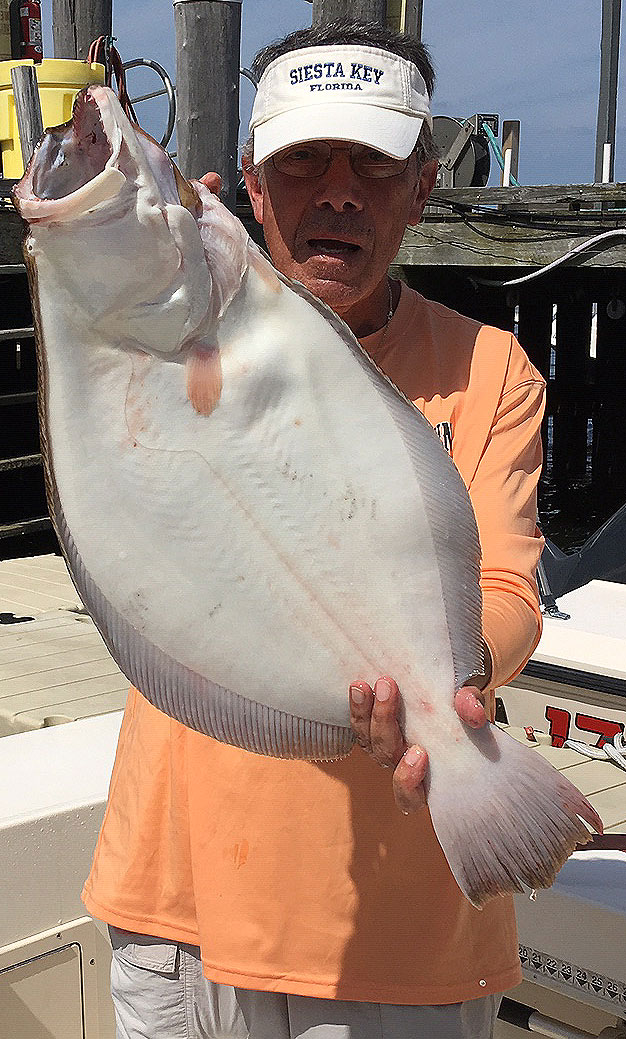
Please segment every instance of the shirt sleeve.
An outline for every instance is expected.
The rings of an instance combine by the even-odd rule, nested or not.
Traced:
[[[481,583],[483,594],[483,634],[492,658],[492,674],[489,689],[506,684],[521,671],[538,643],[542,626],[536,577],[536,569],[544,543],[537,527],[537,486],[542,464],[541,426],[545,401],[545,384],[514,338],[507,373],[492,425],[469,489],[477,521],[482,550]]]

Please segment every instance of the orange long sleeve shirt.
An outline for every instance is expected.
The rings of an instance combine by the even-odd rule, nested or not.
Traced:
[[[89,912],[120,928],[200,945],[205,975],[215,981],[256,989],[344,999],[409,1004],[451,1003],[505,990],[521,980],[512,898],[497,898],[479,912],[467,902],[455,884],[425,809],[405,818],[394,805],[389,775],[357,748],[347,759],[325,764],[264,758],[219,743],[171,720],[131,688],[123,722],[104,822],[83,896]],[[541,623],[534,573],[543,542],[536,534],[536,488],[541,462],[540,428],[545,384],[512,336],[463,317],[403,286],[399,305],[388,327],[362,341],[375,360],[439,431],[470,491],[481,537],[484,635],[493,659],[492,687],[508,682],[522,668],[539,639]]]

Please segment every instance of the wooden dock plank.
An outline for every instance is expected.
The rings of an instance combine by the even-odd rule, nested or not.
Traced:
[[[79,641],[74,649],[60,646],[56,652],[33,656],[25,654],[20,658],[7,662],[0,662],[0,682],[3,689],[4,683],[14,679],[25,678],[37,675],[43,677],[75,665],[90,664],[102,661],[110,662],[111,658],[103,642],[92,641],[89,646]]]
[[[61,664],[54,668],[43,672],[12,678],[3,681],[0,691],[0,705],[8,699],[32,696],[37,697],[46,696],[49,690],[64,689],[78,682],[101,679],[119,673],[119,669],[109,655],[108,659],[92,661],[84,660],[79,663],[68,666]]]
[[[51,555],[0,562],[0,612],[21,613],[35,615],[61,608],[74,608],[82,606],[80,600],[61,557]]]
[[[626,810],[626,773],[608,760],[604,761],[589,759],[579,754],[579,763],[559,769],[585,796],[589,796],[611,790],[616,787],[622,787],[622,795],[624,799],[624,806]]]
[[[75,700],[65,701],[61,704],[31,710],[26,714],[19,714],[14,716],[13,723],[16,727],[25,722],[24,728],[30,729],[43,727],[52,724],[62,724],[115,711],[120,711],[124,709],[129,689],[129,684],[125,679],[121,684],[103,692]]]
[[[0,625],[0,649],[12,646],[18,642],[22,642],[26,645],[45,641],[51,637],[63,638],[75,636],[79,631],[77,624],[83,623],[87,626],[92,624],[90,618],[67,611],[58,610],[50,613],[41,615],[32,621],[5,625]]]
[[[79,651],[83,654],[91,649],[102,647],[104,653],[108,652],[99,634],[94,630],[75,635],[71,630],[62,637],[52,634],[45,637],[36,638],[24,636],[16,640],[6,648],[0,648],[0,667],[27,659],[40,660],[45,667],[46,662],[45,658],[65,653],[69,654],[75,651]],[[50,630],[46,628],[46,632],[37,633],[46,636]]]

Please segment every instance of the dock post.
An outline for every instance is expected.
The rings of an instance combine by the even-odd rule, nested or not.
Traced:
[[[313,12],[312,23],[315,27],[342,18],[348,18],[361,21],[373,21],[385,24],[387,12],[387,0],[313,0]]]
[[[101,35],[111,36],[112,32],[112,0],[52,0],[53,40],[55,58],[85,59],[87,54],[90,44]]]
[[[22,153],[23,163],[25,169],[39,140],[43,133],[43,126],[42,115],[35,66],[17,66],[11,69],[11,76],[17,122]]]
[[[223,182],[221,198],[231,211],[235,211],[238,175],[237,162],[239,119],[239,81],[241,14],[241,0],[174,0],[176,40],[177,120],[177,161],[184,175],[198,178],[207,172],[219,172]]]

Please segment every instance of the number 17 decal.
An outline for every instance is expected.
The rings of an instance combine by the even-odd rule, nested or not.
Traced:
[[[623,731],[624,727],[622,723],[581,713],[576,713],[574,723],[578,729],[584,732],[598,734],[598,739],[594,745],[601,748],[605,742],[612,742],[619,732]],[[549,733],[553,746],[562,747],[569,734],[571,723],[571,715],[569,711],[548,705],[545,711],[545,715],[550,724]]]

